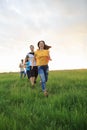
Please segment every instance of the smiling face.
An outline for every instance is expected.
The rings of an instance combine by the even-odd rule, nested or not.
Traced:
[[[32,45],[30,45],[30,48],[31,52],[34,52],[34,46]]]
[[[44,49],[45,43],[42,41],[41,40],[38,44],[39,49]]]

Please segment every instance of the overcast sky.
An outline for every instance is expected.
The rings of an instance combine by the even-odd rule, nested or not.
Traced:
[[[50,68],[50,70],[59,69],[72,69],[83,68],[87,68],[87,1],[85,0],[0,0],[0,72],[13,71],[17,71],[19,70],[18,66],[22,58],[25,58],[26,55],[29,51],[29,45],[32,44],[35,46],[35,51],[37,48],[37,42],[40,40],[44,40],[47,44],[52,46],[52,49],[50,49],[50,53],[52,58],[52,60],[49,64]]]

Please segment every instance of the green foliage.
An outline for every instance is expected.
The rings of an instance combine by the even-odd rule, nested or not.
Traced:
[[[44,96],[43,92],[41,91],[41,87],[39,81],[40,80],[38,77],[37,83],[34,89],[32,89],[30,83],[27,78],[20,79],[19,74],[17,73],[6,73],[0,74],[0,130],[86,130],[87,128],[87,70],[71,70],[69,71],[55,71],[49,72],[49,79],[47,83],[47,89],[49,94],[48,98]]]

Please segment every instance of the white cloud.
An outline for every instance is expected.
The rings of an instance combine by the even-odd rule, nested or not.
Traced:
[[[67,68],[72,67],[70,68],[79,67],[83,67],[87,65],[86,56],[87,58],[87,13],[86,9],[87,5],[87,1],[85,0],[72,0],[74,1],[66,0],[37,0],[0,0],[0,55],[1,63],[3,63],[3,59],[8,56],[8,61],[9,61],[7,66],[2,65],[0,72],[1,70],[2,72],[2,68],[9,71],[15,69],[13,70],[19,69],[17,65],[20,59],[25,56],[28,51],[28,49],[29,43],[35,45],[35,50],[37,47],[37,42],[42,39],[46,41],[46,43],[52,45],[52,50],[51,48],[53,60],[50,64],[51,68],[52,69],[55,65],[56,70],[58,68]],[[14,63],[15,67],[9,67],[9,63],[12,58],[12,64]],[[59,61],[56,61],[57,56],[59,56]],[[64,62],[67,61],[66,63]],[[67,62],[70,61],[69,63]]]

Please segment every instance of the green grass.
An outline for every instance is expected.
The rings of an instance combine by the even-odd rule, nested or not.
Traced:
[[[0,130],[86,130],[87,128],[87,70],[69,70],[67,71],[55,71],[49,72],[49,79],[47,83],[47,89],[49,93],[49,97],[48,98],[44,97],[42,90],[41,92],[41,87],[39,83],[39,77],[37,83],[34,89],[32,89],[29,82],[26,78],[21,80],[18,73],[6,73],[0,74]]]

